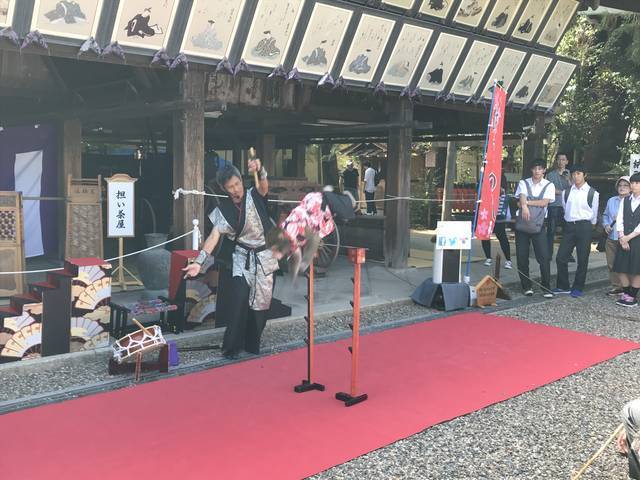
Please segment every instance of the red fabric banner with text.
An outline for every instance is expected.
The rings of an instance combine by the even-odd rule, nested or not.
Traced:
[[[493,231],[498,212],[501,187],[502,154],[503,140],[503,132],[506,98],[506,90],[497,85],[494,88],[492,106],[489,120],[485,158],[480,196],[480,202],[478,206],[476,230],[476,238],[483,240],[489,239]]]

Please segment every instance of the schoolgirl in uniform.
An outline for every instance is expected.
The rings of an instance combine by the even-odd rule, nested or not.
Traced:
[[[631,194],[620,203],[616,223],[619,239],[619,244],[614,263],[613,271],[617,274],[624,292],[616,304],[627,307],[637,307],[637,301],[636,297],[640,288],[640,207],[640,173],[636,173],[630,177]]]

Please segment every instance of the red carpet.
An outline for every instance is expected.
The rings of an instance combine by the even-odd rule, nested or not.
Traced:
[[[327,392],[294,393],[291,387],[305,375],[305,350],[299,350],[217,369],[10,414],[0,417],[0,470],[2,478],[118,479],[297,478],[308,476],[418,432],[430,426],[528,391],[640,346],[634,343],[573,332],[474,312],[362,337],[361,385],[370,400],[349,409],[333,398],[334,392],[348,390],[350,361],[346,342],[321,345],[317,350],[318,368],[317,380],[327,385]]]

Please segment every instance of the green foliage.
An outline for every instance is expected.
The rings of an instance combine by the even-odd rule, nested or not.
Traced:
[[[640,151],[638,141],[632,139],[631,132],[640,128],[640,20],[638,16],[628,15],[606,15],[593,24],[587,17],[579,16],[575,24],[565,36],[558,49],[558,53],[575,58],[579,63],[573,78],[561,100],[550,128],[552,143],[551,153],[560,148],[564,150],[575,150],[577,159],[586,154],[597,152],[605,170],[619,168],[626,164],[629,153]],[[605,149],[610,144],[611,148]]]

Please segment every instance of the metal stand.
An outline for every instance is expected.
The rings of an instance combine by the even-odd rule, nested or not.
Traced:
[[[354,265],[354,276],[352,280],[354,287],[354,294],[353,301],[350,302],[353,309],[353,324],[349,325],[352,330],[352,346],[348,348],[351,353],[351,384],[349,393],[342,392],[336,393],[335,398],[345,403],[345,406],[349,407],[367,400],[368,394],[357,394],[358,361],[359,357],[359,332],[360,310],[361,278],[361,266],[365,261],[365,248],[348,248],[348,258]]]
[[[312,261],[307,275],[307,280],[308,292],[306,297],[308,305],[308,311],[305,319],[307,323],[307,338],[304,340],[307,345],[307,379],[302,380],[301,384],[295,386],[293,390],[297,393],[301,393],[314,390],[324,391],[326,386],[312,381],[314,362],[314,266]]]

